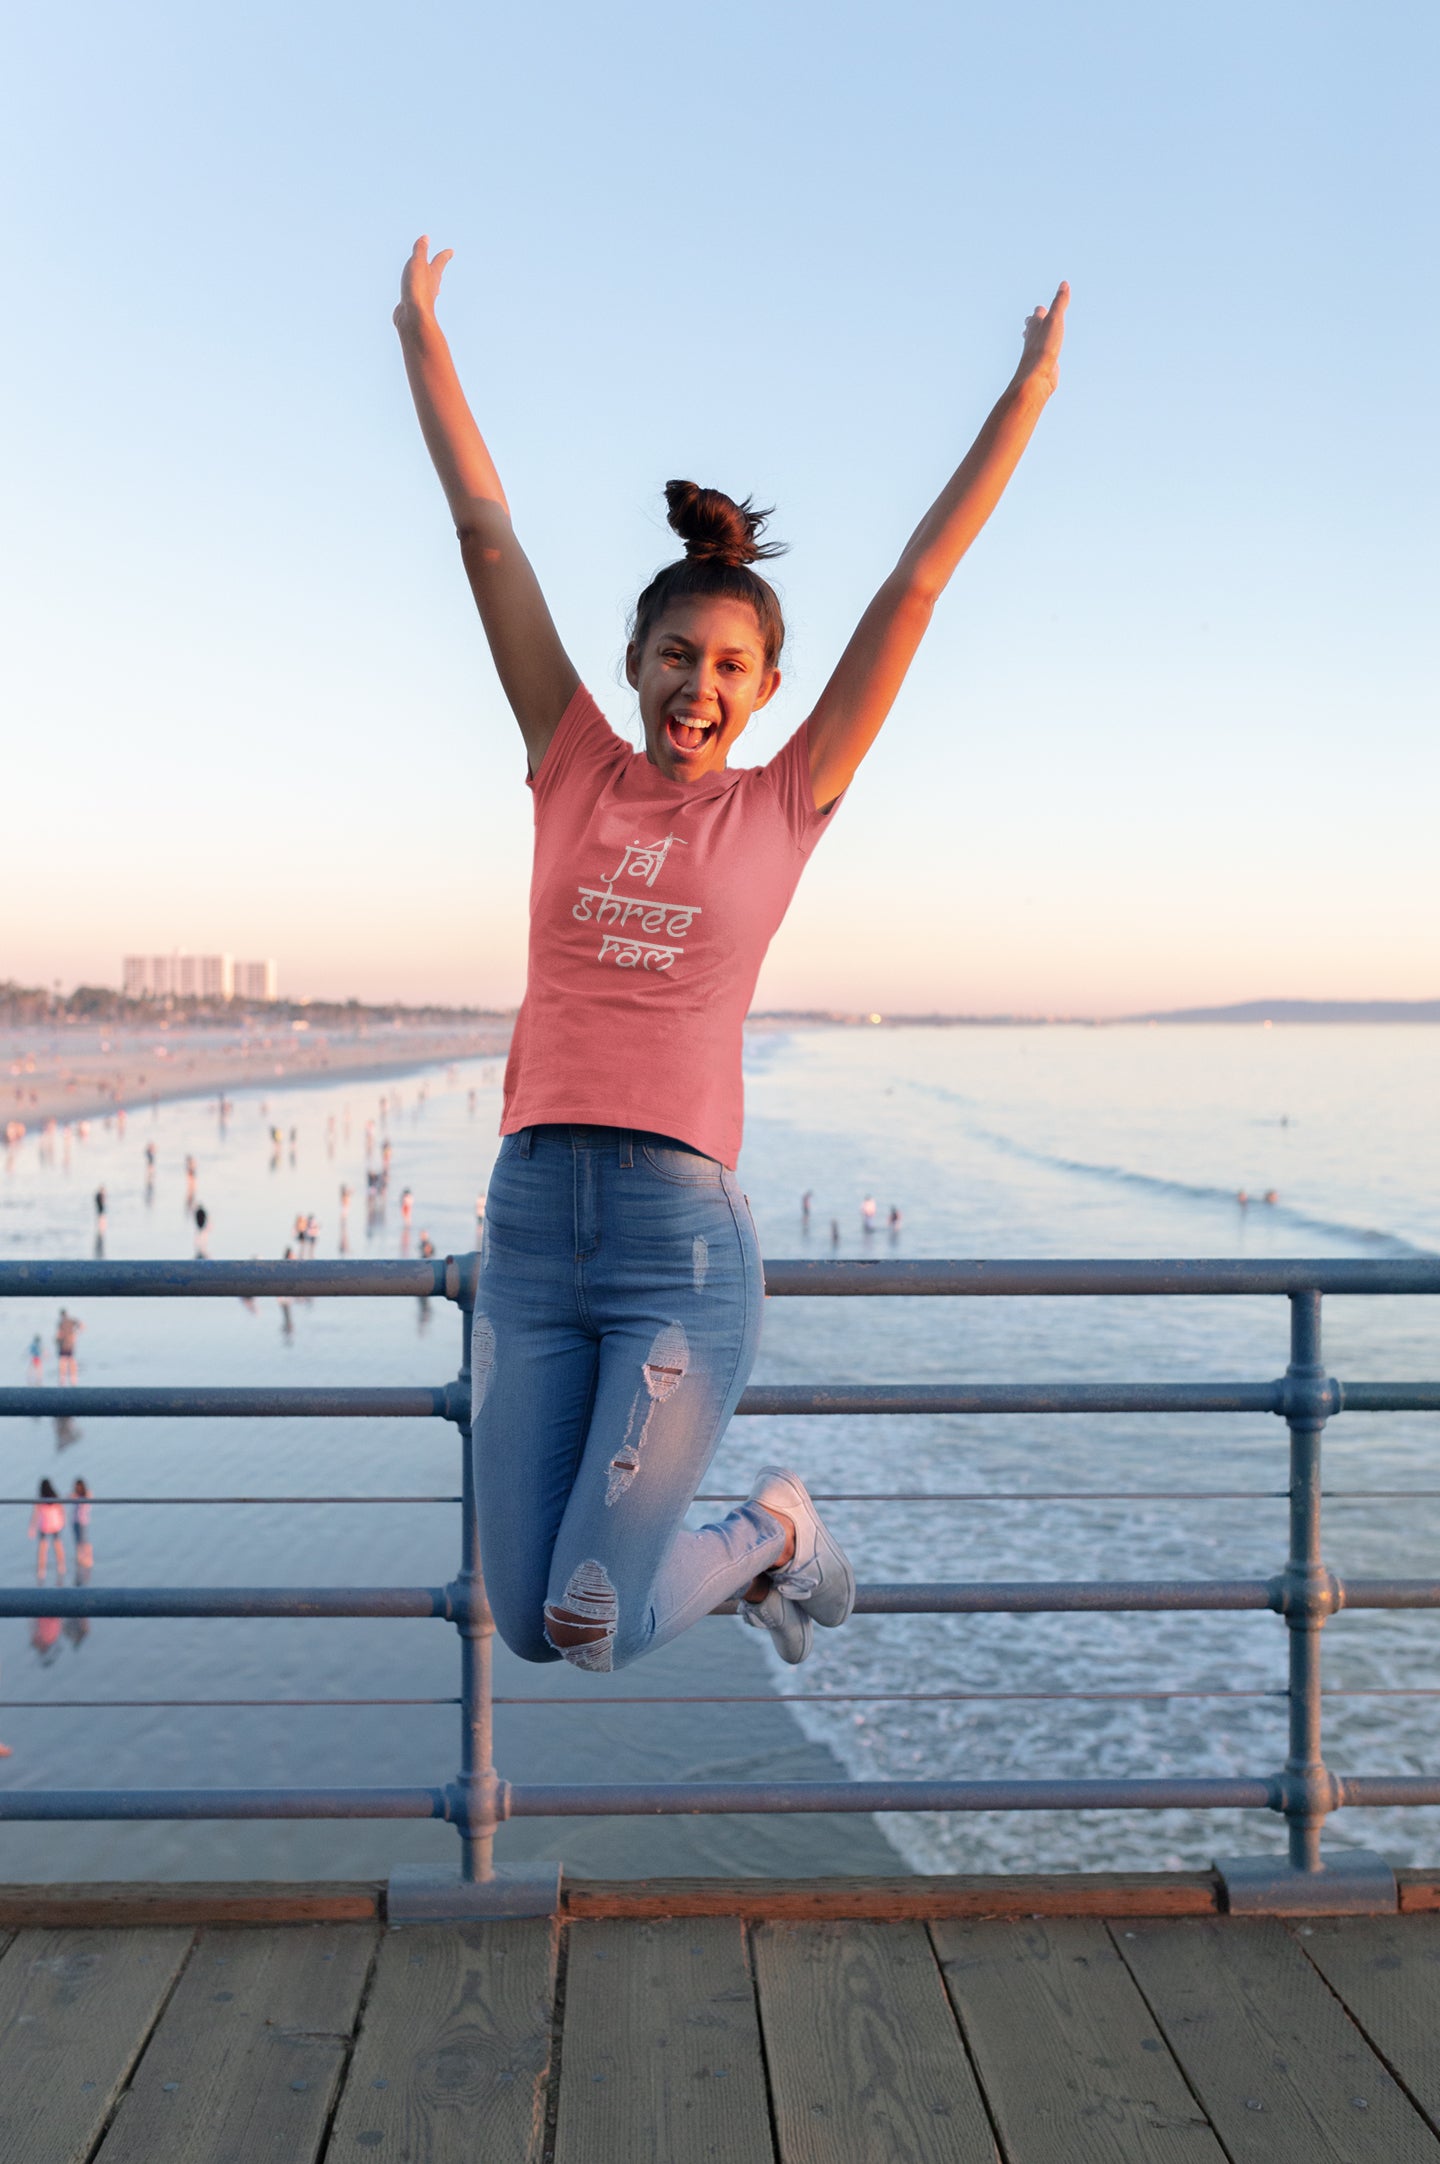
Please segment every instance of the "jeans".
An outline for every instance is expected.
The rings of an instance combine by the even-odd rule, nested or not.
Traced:
[[[728,1168],[660,1134],[581,1126],[542,1126],[504,1137],[488,1191],[472,1345],[472,1431],[485,1581],[497,1628],[511,1650],[536,1663],[564,1657],[578,1668],[608,1673],[669,1640],[779,1560],[787,1530],[759,1504],[748,1503],[695,1531],[682,1522],[753,1366],[761,1322],[762,1265],[748,1206]],[[587,1626],[584,1644],[562,1642],[576,1621]]]

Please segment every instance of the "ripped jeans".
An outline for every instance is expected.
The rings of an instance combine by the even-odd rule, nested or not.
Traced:
[[[665,1136],[610,1128],[553,1125],[505,1136],[488,1191],[472,1349],[472,1428],[485,1581],[498,1630],[520,1657],[608,1673],[667,1641],[779,1560],[787,1529],[753,1502],[693,1532],[683,1520],[749,1375],[758,1345],[763,1287],[759,1249],[748,1206],[728,1168]],[[579,1621],[591,1627],[585,1643],[556,1646],[548,1630]]]

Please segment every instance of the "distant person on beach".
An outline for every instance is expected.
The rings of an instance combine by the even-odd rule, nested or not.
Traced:
[[[194,1211],[195,1239],[195,1259],[208,1259],[208,1237],[209,1213],[205,1206],[197,1203]]]
[[[662,1645],[729,1597],[791,1664],[811,1651],[812,1624],[840,1625],[854,1606],[854,1573],[796,1472],[764,1467],[744,1504],[695,1531],[683,1521],[756,1359],[764,1291],[758,1238],[734,1171],[742,1128],[741,1028],[764,956],[809,858],[894,703],[944,586],[998,502],[1056,383],[1068,288],[1027,318],[1016,375],[872,600],[812,713],[765,766],[730,768],[728,752],[779,687],[784,628],[778,595],[753,566],[778,551],[761,539],[769,514],[686,480],[666,485],[669,522],[685,548],[639,595],[625,659],[645,739],[638,753],[612,731],[564,649],[434,314],[448,249],[432,259],[422,236],[405,267],[395,320],[422,433],[444,489],[494,664],[525,741],[535,817],[528,984],[512,1038],[472,1339],[473,1431],[487,1593],[502,1637],[523,1658],[607,1673]],[[612,508],[586,501],[568,528],[599,568]]]
[[[66,1510],[48,1476],[40,1481],[37,1500],[33,1507],[28,1536],[37,1541],[36,1564],[37,1583],[45,1584],[47,1575],[47,1563],[51,1550],[54,1556],[57,1583],[64,1580],[66,1569],[64,1538]]]
[[[62,1384],[78,1384],[78,1363],[76,1355],[76,1340],[84,1325],[62,1307],[57,1321],[55,1339],[58,1369],[58,1381]]]
[[[27,1356],[31,1385],[39,1385],[43,1379],[43,1339],[39,1332],[35,1332],[29,1342]]]
[[[72,1531],[74,1540],[77,1578],[93,1569],[93,1549],[90,1538],[91,1501],[88,1486],[83,1478],[77,1477],[73,1482],[70,1497]]]

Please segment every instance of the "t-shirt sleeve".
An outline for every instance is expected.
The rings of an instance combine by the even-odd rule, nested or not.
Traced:
[[[592,782],[597,786],[618,761],[630,757],[629,747],[612,729],[584,684],[578,686],[563,714],[536,774],[527,773],[526,780],[534,795],[537,812],[560,791]]]
[[[843,791],[823,812],[815,806],[809,759],[809,722],[807,718],[761,772],[775,793],[787,826],[797,848],[807,855],[828,828],[843,796]]]

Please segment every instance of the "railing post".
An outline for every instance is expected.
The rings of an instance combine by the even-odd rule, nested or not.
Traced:
[[[461,1650],[461,1760],[459,1774],[448,1795],[462,1845],[459,1876],[422,1867],[401,1867],[390,1875],[386,1913],[390,1922],[554,1914],[560,1902],[560,1865],[494,1866],[494,1832],[505,1815],[505,1788],[494,1766],[493,1693],[493,1646],[495,1627],[484,1586],[471,1418],[471,1347],[481,1257],[472,1254],[445,1261],[445,1294],[457,1305],[462,1333],[460,1370],[447,1396],[460,1441],[462,1509],[460,1569],[450,1591]]]
[[[1272,1583],[1272,1599],[1287,1624],[1289,1750],[1283,1774],[1273,1786],[1288,1826],[1288,1869],[1266,1856],[1216,1860],[1231,1913],[1373,1913],[1397,1908],[1398,1896],[1393,1872],[1381,1856],[1359,1849],[1321,1855],[1324,1821],[1340,1800],[1339,1786],[1323,1758],[1321,1632],[1341,1601],[1337,1581],[1324,1565],[1322,1549],[1322,1436],[1336,1397],[1322,1361],[1322,1294],[1315,1288],[1290,1293],[1290,1355],[1280,1396],[1289,1436],[1289,1550],[1283,1575]]]
[[[1321,1557],[1321,1444],[1328,1409],[1321,1351],[1321,1294],[1311,1291],[1291,1295],[1290,1361],[1286,1373],[1286,1415],[1289,1432],[1289,1553],[1285,1572],[1289,1665],[1289,1749],[1284,1810],[1288,1822],[1290,1866],[1295,1871],[1314,1872],[1321,1870],[1320,1844],[1324,1821],[1334,1802],[1333,1784],[1322,1757],[1321,1632],[1334,1606],[1334,1586]]]
[[[498,1814],[498,1779],[493,1761],[493,1619],[486,1596],[479,1548],[479,1525],[471,1424],[468,1414],[458,1423],[462,1469],[462,1529],[461,1562],[457,1585],[461,1592],[458,1626],[461,1639],[461,1764],[459,1782],[465,1806],[461,1826],[461,1878],[468,1883],[489,1880],[494,1876],[493,1850]],[[457,1381],[462,1400],[468,1407],[471,1388],[471,1341],[475,1298],[463,1282],[457,1294],[462,1337],[461,1364]]]

